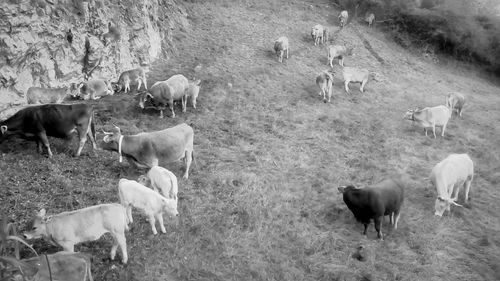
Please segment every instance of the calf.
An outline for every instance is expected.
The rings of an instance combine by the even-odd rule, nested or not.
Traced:
[[[166,198],[177,200],[178,187],[178,183],[177,178],[173,173],[166,169],[162,167],[158,166],[153,166],[148,172],[145,176],[143,175],[138,178],[138,182],[142,185],[152,187],[155,191],[160,193]]]
[[[427,128],[431,128],[435,139],[436,137],[436,126],[442,127],[442,131],[441,136],[444,137],[446,126],[451,116],[451,112],[449,108],[443,105],[433,107],[428,107],[421,109],[417,108],[413,110],[409,109],[405,114],[404,119],[410,120],[417,123],[424,128],[425,135],[427,136]]]
[[[139,90],[141,86],[141,84],[144,84],[145,89],[147,90],[147,82],[145,73],[144,69],[140,68],[136,68],[136,69],[129,70],[122,72],[120,76],[119,77],[118,82],[114,83],[115,91],[115,92],[119,92],[123,89],[126,94],[130,89],[130,84],[133,83],[137,83],[138,85],[137,90]]]
[[[155,226],[155,218],[159,221],[161,232],[166,233],[165,227],[163,223],[163,216],[162,212],[164,211],[173,216],[178,216],[177,207],[177,200],[164,197],[158,193],[135,181],[124,179],[120,179],[118,188],[119,190],[119,195],[122,206],[126,208],[127,217],[129,222],[133,223],[132,212],[131,213],[132,207],[138,208],[147,215],[154,235],[158,233]]]
[[[116,151],[119,153],[119,161],[122,162],[122,154],[135,164],[138,168],[151,168],[158,165],[160,160],[165,163],[169,163],[177,161],[183,158],[186,166],[183,178],[187,179],[189,174],[189,170],[193,157],[193,145],[194,133],[192,127],[184,123],[174,127],[158,131],[123,136],[119,127],[115,127],[115,132],[103,132],[106,134],[103,139],[102,149]]]
[[[172,113],[172,118],[176,117],[175,116],[174,107],[174,100],[182,100],[182,112],[186,112],[187,96],[187,92],[190,85],[188,80],[184,75],[178,74],[174,75],[165,81],[161,81],[157,82],[151,87],[150,91],[142,94],[139,99],[139,107],[145,108],[145,103],[148,98],[152,99],[155,103],[159,105],[160,113],[160,118],[163,118],[163,113],[164,107],[167,103]]]
[[[473,162],[467,154],[452,154],[434,166],[431,172],[430,177],[432,183],[436,189],[437,194],[437,198],[435,201],[435,216],[442,216],[445,210],[450,211],[450,205],[463,206],[455,202],[458,200],[458,195],[461,187],[464,186],[465,190],[465,202],[467,202],[469,197],[469,193],[474,174]]]
[[[31,258],[22,260],[23,263],[30,265],[31,268],[23,272],[25,278],[28,277],[27,279],[20,278],[14,280],[53,280],[76,281],[94,281],[91,272],[91,262],[90,257],[85,254],[81,253],[68,252],[64,251],[60,251],[53,254],[46,254]]]
[[[397,229],[397,225],[400,215],[401,207],[404,200],[404,185],[405,185],[401,179],[388,179],[369,187],[358,189],[351,185],[347,186],[342,186],[338,188],[339,192],[343,194],[343,200],[347,206],[355,216],[356,220],[364,224],[364,229],[363,234],[366,235],[367,229],[371,219],[373,219],[377,233],[379,239],[383,240],[383,235],[381,230],[383,217],[389,215],[390,217],[390,223],[394,225],[394,229]]]
[[[332,93],[333,79],[333,75],[327,71],[322,71],[316,78],[316,83],[320,89],[319,96],[323,95],[323,100],[326,104],[327,101],[326,98],[328,95],[328,102],[330,102]]]
[[[51,151],[47,136],[62,138],[69,138],[73,132],[77,132],[80,140],[78,148],[75,155],[79,156],[88,137],[90,138],[94,150],[98,149],[95,142],[95,131],[93,119],[93,106],[85,104],[73,104],[69,105],[57,104],[45,104],[47,105],[32,106],[22,109],[4,121],[0,121],[0,142],[10,135],[18,135],[27,139],[33,139],[37,142],[39,154],[42,152],[42,144],[47,148],[49,159],[53,155]]]
[[[360,89],[361,92],[364,92],[364,88],[369,78],[369,71],[366,69],[362,69],[351,67],[344,67],[342,70],[343,77],[345,89],[346,92],[349,93],[349,84],[350,82],[359,83],[361,84]]]
[[[344,67],[344,57],[348,55],[353,55],[353,48],[348,48],[344,46],[338,45],[331,45],[330,47],[329,45],[327,52],[328,63],[332,69],[333,67],[333,61],[336,57],[338,60],[338,62],[340,66]]]
[[[200,89],[200,85],[201,81],[202,80],[198,79],[194,81],[190,81],[189,84],[188,88],[185,92],[185,96],[183,100],[183,108],[184,110],[187,106],[187,99],[189,98],[191,99],[191,103],[194,109],[196,109],[196,102]]]
[[[375,19],[375,15],[373,13],[369,13],[365,18],[365,20],[368,24],[369,27],[372,27],[372,25]]]
[[[347,24],[348,16],[348,12],[345,10],[341,11],[341,12],[338,17],[339,18],[340,26],[343,27]]]
[[[288,60],[289,54],[289,42],[287,37],[283,36],[277,39],[274,44],[274,50],[278,58],[279,62],[283,63],[283,56],[286,51],[286,57]]]
[[[97,80],[93,80],[82,82],[79,86],[79,97],[83,99],[83,100],[87,100],[91,99],[93,100],[101,98],[103,96],[109,95],[113,95],[114,93],[111,85],[108,81],[100,79],[95,79]]]
[[[102,204],[94,206],[50,216],[46,216],[45,209],[40,210],[33,221],[32,230],[24,233],[24,236],[28,239],[44,238],[54,244],[62,247],[65,251],[74,252],[74,245],[81,242],[92,241],[99,239],[104,233],[110,233],[114,240],[110,255],[112,261],[114,260],[118,246],[121,248],[122,256],[122,263],[127,263],[128,258],[126,245],[125,230],[128,230],[126,213],[124,208],[118,204]]]
[[[311,35],[314,41],[315,46],[320,43],[323,44],[326,42],[328,42],[328,30],[324,27],[322,25],[318,24],[318,25],[313,26],[311,31]]]
[[[455,110],[460,117],[461,117],[463,109],[463,107],[465,103],[465,97],[463,94],[454,92],[456,93],[450,93],[446,96],[445,105],[450,109],[453,114]]]
[[[71,87],[57,88],[49,89],[51,88],[30,87],[28,90],[26,95],[28,104],[37,104],[58,103],[62,103],[68,96],[73,95],[74,88],[72,85]]]

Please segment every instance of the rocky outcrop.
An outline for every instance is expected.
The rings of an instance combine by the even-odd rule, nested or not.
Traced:
[[[6,0],[0,2],[0,111],[8,107],[26,103],[25,94],[28,88],[33,86],[46,87],[60,87],[94,78],[104,78],[115,82],[122,71],[140,66],[147,68],[152,62],[166,52],[175,49],[172,43],[172,34],[175,29],[184,29],[187,25],[186,12],[173,0],[132,0],[93,0],[89,1],[75,0]]]

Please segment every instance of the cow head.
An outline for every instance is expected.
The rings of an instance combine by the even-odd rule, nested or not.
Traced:
[[[414,121],[414,116],[415,112],[417,112],[419,110],[417,106],[415,109],[408,109],[404,116],[403,115],[403,119],[410,120]]]
[[[339,186],[338,189],[339,193],[344,194],[344,193],[349,191],[352,190],[356,189],[356,187],[352,185],[347,185],[349,186]]]
[[[443,198],[439,196],[436,200],[435,203],[435,215],[438,216],[442,216],[445,211],[446,210],[450,211],[450,205],[452,205],[452,204],[456,206],[463,207],[463,206],[455,202],[453,199],[449,198]]]
[[[113,132],[107,132],[103,130],[103,132],[105,135],[103,139],[104,142],[107,143],[116,142],[117,144],[121,135],[121,131],[119,127],[114,124],[113,123],[114,128]]]
[[[153,96],[148,92],[144,92],[139,95],[139,107],[143,109],[145,108],[145,104],[148,99],[153,99]]]
[[[121,91],[122,89],[122,87],[120,83],[116,82],[112,82],[111,85],[112,88],[115,93],[117,93]]]
[[[168,214],[171,216],[175,217],[178,216],[177,205],[177,200],[173,199],[167,198],[162,197],[163,206],[163,210]]]
[[[0,126],[0,131],[2,135],[5,135],[8,129],[9,128],[5,125],[1,125],[3,126]]]
[[[137,182],[145,186],[149,187],[151,183],[150,179],[145,175],[141,175],[137,180]]]
[[[34,219],[32,220],[29,231],[23,233],[23,236],[27,239],[33,239],[40,238],[47,235],[46,225],[48,221],[50,221],[52,217],[50,216],[46,216],[46,211],[45,209],[41,209],[36,215]]]

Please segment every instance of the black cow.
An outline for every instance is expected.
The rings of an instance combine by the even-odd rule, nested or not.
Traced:
[[[50,159],[52,155],[47,136],[62,138],[69,138],[74,131],[78,132],[80,142],[77,150],[75,156],[79,156],[88,137],[90,138],[94,150],[97,149],[95,138],[95,131],[93,119],[93,109],[92,105],[80,104],[65,105],[61,104],[44,104],[46,105],[32,106],[22,109],[6,120],[0,122],[0,142],[10,135],[16,135],[29,140],[36,140],[39,153],[42,153],[42,143],[47,149]]]
[[[373,219],[375,224],[375,228],[378,234],[378,238],[383,240],[383,235],[381,229],[382,221],[384,216],[390,215],[390,223],[394,225],[394,229],[397,229],[397,224],[399,219],[401,206],[404,200],[404,182],[400,179],[388,179],[369,187],[359,189],[351,185],[347,186],[341,186],[338,188],[339,192],[343,194],[343,200],[358,221],[364,224],[364,230],[363,234],[366,235],[367,229],[371,219]]]

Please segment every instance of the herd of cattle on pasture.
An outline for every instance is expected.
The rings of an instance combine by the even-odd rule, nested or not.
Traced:
[[[190,166],[194,156],[193,148],[194,132],[191,126],[183,123],[160,131],[145,132],[134,135],[122,135],[120,128],[115,125],[113,131],[104,133],[102,149],[118,152],[120,163],[124,155],[137,168],[150,169],[147,173],[136,180],[120,179],[118,183],[119,204],[114,203],[98,205],[54,215],[47,215],[45,209],[39,211],[33,221],[32,229],[24,233],[27,239],[43,237],[67,251],[74,252],[74,244],[98,239],[105,233],[110,233],[114,239],[110,255],[113,260],[120,246],[123,264],[128,260],[125,232],[133,221],[131,210],[137,208],[147,215],[153,234],[158,234],[154,223],[159,222],[161,232],[165,233],[162,212],[177,217],[178,183],[175,174],[158,165],[183,160],[185,164],[184,179],[188,179]],[[36,141],[40,153],[46,148],[49,157],[53,156],[47,136],[59,138],[68,138],[76,131],[80,140],[75,155],[79,157],[88,137],[94,150],[97,150],[93,106],[85,103],[60,104],[69,95],[78,96],[82,99],[96,99],[101,96],[121,92],[130,92],[130,84],[138,84],[139,106],[144,109],[148,103],[159,109],[161,119],[167,104],[174,118],[174,100],[182,101],[182,111],[186,112],[187,100],[191,99],[194,109],[200,88],[200,80],[190,81],[182,75],[175,75],[164,81],[156,82],[148,91],[146,75],[142,68],[122,72],[117,83],[111,84],[103,80],[87,81],[78,86],[61,89],[30,88],[27,93],[28,104],[44,103],[23,108],[9,118],[0,122],[1,140],[12,135]],[[379,238],[383,239],[381,227],[384,216],[390,216],[390,222],[396,230],[404,198],[404,178],[392,178],[365,188],[358,188],[351,185],[338,187],[345,203],[358,221],[364,224],[364,235],[372,218]],[[435,215],[440,216],[453,205],[462,206],[457,203],[459,190],[465,186],[465,201],[467,201],[473,174],[473,162],[467,154],[451,154],[432,168],[431,180],[436,189]],[[442,127],[441,136],[444,136],[446,126],[454,111],[461,117],[465,98],[462,94],[452,93],[447,96],[445,105],[408,110],[403,118],[416,122],[422,126],[427,137],[427,129],[431,129],[436,139],[436,126]],[[360,82],[362,93],[370,75],[368,70],[344,66],[344,58],[352,53],[353,49],[338,45],[328,47],[328,63],[333,70],[332,60],[337,59],[343,74],[345,90],[349,94],[348,83]],[[329,71],[323,71],[315,79],[325,102],[330,102],[333,85],[333,74]],[[315,45],[328,42],[328,30],[320,24],[312,28],[311,34]],[[284,36],[275,41],[274,49],[281,63],[285,52],[288,59],[289,40]],[[340,26],[345,26],[348,16],[347,11],[342,11],[339,16]],[[366,19],[370,27],[375,17],[370,13]],[[143,84],[146,91],[139,92]]]

